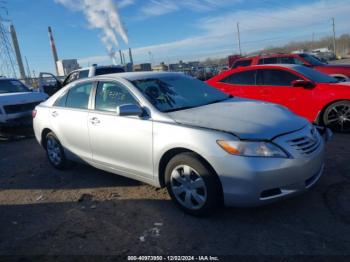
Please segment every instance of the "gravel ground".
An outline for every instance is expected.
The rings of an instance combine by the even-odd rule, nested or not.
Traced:
[[[325,174],[312,190],[298,197],[258,208],[225,208],[208,218],[196,218],[185,214],[175,207],[169,199],[167,192],[141,183],[79,164],[74,164],[69,170],[62,172],[53,169],[46,159],[45,153],[33,138],[0,141],[0,255],[172,255],[350,255],[350,157],[350,135],[335,135],[333,140],[328,144]]]

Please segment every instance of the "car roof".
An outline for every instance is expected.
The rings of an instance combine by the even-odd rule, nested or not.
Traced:
[[[75,70],[73,71],[78,71],[89,70],[89,69],[94,67],[94,68],[98,69],[109,68],[123,68],[123,66],[119,65],[96,65],[94,66],[86,67]]]
[[[282,53],[278,53],[274,54],[264,54],[249,56],[240,58],[235,61],[248,60],[256,58],[262,58],[279,57],[293,57],[298,56],[304,53],[291,54],[285,53],[286,54]]]
[[[233,70],[242,70],[247,69],[245,70],[256,68],[286,68],[295,70],[299,68],[303,67],[305,66],[294,64],[263,64],[259,65],[253,65],[244,67],[240,67],[232,69]]]
[[[126,73],[122,73],[108,74],[94,77],[95,79],[102,78],[110,77],[115,78],[122,78],[130,81],[146,79],[152,78],[169,77],[173,76],[177,76],[182,75],[180,76],[185,76],[183,73],[179,72],[124,72]]]

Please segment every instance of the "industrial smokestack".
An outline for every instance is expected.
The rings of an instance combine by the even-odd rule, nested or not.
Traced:
[[[133,64],[133,62],[132,51],[130,47],[129,49],[129,53],[130,63]]]
[[[14,25],[11,24],[10,27],[10,31],[14,48],[16,56],[17,62],[19,68],[20,76],[21,79],[25,80],[26,78],[25,72],[23,64],[22,58],[18,41],[17,36]]]
[[[56,74],[59,75],[58,68],[57,64],[58,58],[57,52],[54,40],[51,27],[49,25],[48,30],[50,43],[52,51],[54,62],[55,62]]]
[[[123,60],[122,51],[120,50],[119,49],[120,59],[122,66],[124,64]]]

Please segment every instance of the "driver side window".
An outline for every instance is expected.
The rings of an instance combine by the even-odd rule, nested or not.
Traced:
[[[301,79],[298,76],[286,71],[278,69],[259,69],[258,72],[258,76],[257,81],[258,85],[265,86],[292,86],[292,81]]]
[[[118,83],[114,82],[99,82],[96,92],[95,105],[95,110],[103,111],[116,112],[117,107],[121,105],[128,104],[138,104],[137,100],[134,97],[127,88]]]

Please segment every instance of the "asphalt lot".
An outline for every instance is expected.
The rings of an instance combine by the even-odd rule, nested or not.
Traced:
[[[232,255],[350,255],[350,135],[336,134],[328,146],[325,174],[315,188],[303,195],[281,202],[257,208],[225,208],[209,218],[197,218],[186,215],[176,208],[170,200],[165,190],[158,190],[150,186],[79,164],[75,164],[67,171],[57,171],[50,166],[42,149],[33,138],[7,141],[0,141],[0,255],[155,255],[159,254],[178,255]]]

